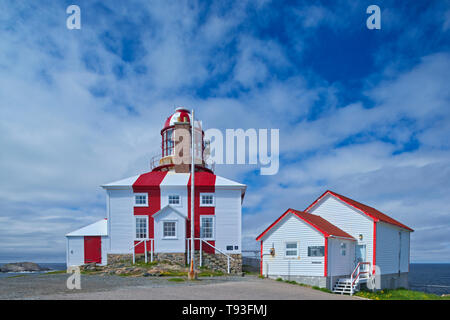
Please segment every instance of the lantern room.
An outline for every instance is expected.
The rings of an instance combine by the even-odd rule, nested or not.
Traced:
[[[187,130],[191,135],[192,131],[192,121],[191,112],[187,109],[183,107],[178,107],[173,114],[167,118],[161,131],[161,154],[153,157],[151,163],[152,171],[172,171],[182,173],[190,171],[190,163],[175,164],[174,158],[175,156],[175,145],[180,142],[176,142],[176,138],[179,134],[177,136],[177,130]],[[204,133],[201,129],[194,125],[199,134],[195,135],[196,139],[195,143],[196,157],[195,171],[205,171],[213,173],[211,169],[207,167],[203,156],[205,148]]]

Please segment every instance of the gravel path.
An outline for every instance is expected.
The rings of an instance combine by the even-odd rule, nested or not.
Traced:
[[[213,299],[226,300],[231,299],[236,300],[247,299],[251,300],[268,299],[292,299],[296,300],[313,299],[358,299],[354,297],[336,295],[327,293],[296,285],[289,284],[268,279],[261,279],[255,276],[235,277],[223,277],[203,278],[198,281],[191,282],[187,281],[181,282],[168,281],[167,277],[140,277],[136,278],[115,276],[81,275],[81,290],[70,290],[66,288],[67,274],[58,274],[42,275],[29,275],[13,278],[0,278],[0,299],[97,299],[101,300],[110,299],[149,299],[156,300],[161,299],[165,300],[184,299],[206,300]]]

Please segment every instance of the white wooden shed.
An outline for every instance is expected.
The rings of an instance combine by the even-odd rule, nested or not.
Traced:
[[[95,263],[101,265],[105,265],[107,261],[107,255],[109,243],[107,229],[107,219],[103,219],[96,222],[69,233],[66,236],[66,243],[67,247],[66,254],[66,262],[67,266],[78,266],[90,263]]]
[[[287,211],[263,232],[257,239],[261,244],[261,274],[270,277],[288,278],[304,283],[320,286],[339,291],[345,289],[353,292],[357,285],[375,279],[379,289],[387,288],[408,287],[408,278],[410,255],[410,233],[414,230],[381,212],[376,209],[336,193],[328,190],[302,212],[291,209]],[[323,255],[313,257],[310,253],[311,247],[323,247]],[[288,250],[295,248],[296,241],[298,253],[295,259],[287,255]],[[291,243],[291,249],[287,246]]]

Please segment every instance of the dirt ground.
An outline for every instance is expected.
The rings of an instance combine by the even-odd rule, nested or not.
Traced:
[[[21,277],[5,278],[0,278],[0,299],[72,299],[81,300],[85,299],[104,300],[148,299],[155,300],[175,300],[182,299],[205,300],[215,299],[222,300],[305,300],[318,299],[322,300],[351,299],[358,299],[358,298],[327,293],[309,288],[267,279],[261,279],[255,276],[236,277],[220,277],[202,278],[196,281],[172,281],[165,277],[129,277],[111,276],[81,275],[81,289],[68,290],[66,286],[67,274],[42,274],[40,275],[26,275]]]

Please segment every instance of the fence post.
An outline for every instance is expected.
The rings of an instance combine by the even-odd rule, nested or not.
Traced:
[[[151,239],[151,262],[153,262],[153,258],[154,244],[154,239]]]
[[[147,252],[147,240],[145,240],[144,243],[145,257],[145,263],[149,262],[148,261]]]
[[[202,267],[202,240],[200,240],[200,267]]]
[[[230,272],[230,258],[231,257],[227,256],[227,267],[228,275]]]

